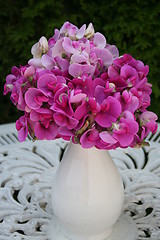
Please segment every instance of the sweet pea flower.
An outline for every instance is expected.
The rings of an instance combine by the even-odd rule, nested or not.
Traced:
[[[16,128],[18,131],[18,138],[20,142],[26,141],[25,140],[28,135],[28,126],[27,121],[28,117],[25,113],[25,115],[19,118],[16,122]]]
[[[96,58],[101,59],[102,62],[104,67],[109,67],[113,62],[113,57],[110,51],[109,51],[105,48],[104,48],[95,47],[91,49],[91,53],[93,53],[98,57]]]
[[[125,147],[130,146],[134,139],[134,135],[138,132],[139,128],[138,124],[134,118],[133,114],[128,111],[125,111],[120,119],[121,120],[117,123],[113,124],[113,132],[112,137],[118,141],[121,147]]]
[[[146,111],[142,113],[139,117],[140,122],[141,126],[144,126],[146,130],[148,130],[152,132],[153,133],[155,133],[157,130],[158,126],[156,122],[154,122],[158,119],[156,114],[150,111]],[[147,133],[148,135],[148,132]]]
[[[37,122],[35,123],[34,132],[36,137],[40,140],[46,139],[47,140],[52,140],[56,138],[58,134],[58,127],[54,122],[50,122],[50,121],[46,119],[47,120],[45,120],[41,122]]]
[[[94,146],[95,146],[95,144],[98,138],[99,138],[99,134],[98,130],[97,130],[93,128],[94,129],[90,129],[88,130],[81,136],[80,141],[82,147],[85,148],[90,148]]]
[[[134,67],[133,69],[133,67],[126,64],[120,69],[120,77],[122,77],[127,83],[129,87],[131,86],[135,86],[135,85],[138,80],[138,73]]]
[[[42,54],[47,52],[48,50],[48,43],[47,39],[43,36],[42,36],[37,43],[34,44],[31,50],[31,52],[34,58],[40,58]]]
[[[116,46],[114,45],[106,44],[105,48],[112,54],[113,59],[117,59],[119,56],[119,52]]]
[[[35,110],[31,110],[30,115],[30,120],[34,122],[37,121],[41,122],[42,121],[46,119],[50,119],[51,122],[53,119],[53,114],[52,110],[49,110],[51,109],[41,107],[41,108]]]
[[[17,68],[16,66],[13,66],[11,72],[12,74],[7,75],[6,78],[6,82],[4,86],[4,90],[3,94],[5,95],[9,93],[10,92],[12,92],[13,87],[17,81],[18,81],[21,76],[23,76],[23,74],[21,70],[23,68],[19,67],[21,68]],[[24,69],[26,70],[26,66]]]
[[[115,139],[111,134],[106,131],[103,131],[99,133],[100,140],[96,143],[98,148],[101,148],[99,149],[103,148],[108,150],[110,149],[114,149],[119,146],[119,144],[118,140]]]
[[[68,21],[64,23],[60,30],[60,34],[63,36],[67,36],[74,37],[76,33],[78,30],[78,28],[74,25],[70,23]]]
[[[89,39],[94,36],[94,28],[92,24],[93,23],[90,23],[85,31],[85,36],[88,40]]]
[[[14,67],[12,69],[12,74],[9,74],[6,78],[6,83],[4,86],[4,95],[5,95],[10,92],[11,92],[11,94],[10,98],[13,104],[17,106],[18,109],[24,111],[26,106],[24,95],[27,89],[33,86],[34,86],[34,80],[33,80],[35,73],[35,68],[32,66],[21,66],[20,68]]]
[[[71,104],[69,98],[69,90],[67,86],[65,85],[64,84],[61,88],[57,88],[59,89],[55,92],[55,98],[54,96],[55,101],[51,108],[53,111],[63,113],[64,115],[71,116],[73,115],[73,110],[71,106]]]
[[[54,90],[58,83],[60,83],[65,84],[66,82],[65,78],[61,76],[56,76],[52,73],[47,73],[45,74],[44,74],[38,78],[37,84],[37,88],[41,91],[48,97],[49,97],[53,98],[54,96]]]
[[[33,58],[28,61],[28,64],[37,68],[44,68],[44,67],[48,69],[52,69],[55,65],[54,59],[53,61],[51,54],[52,56],[52,51],[49,47],[47,39],[44,36],[39,39],[38,43],[36,43],[32,46],[31,51]]]
[[[75,78],[76,78],[86,75],[93,75],[95,70],[95,67],[91,65],[85,64],[84,65],[76,63],[74,63],[70,65],[69,68],[69,74]]]
[[[24,73],[24,77],[26,78],[30,78],[34,76],[35,74],[35,70],[34,66],[30,66],[27,68],[26,69]]]
[[[126,111],[127,110],[133,113],[138,109],[139,105],[139,101],[138,97],[135,96],[130,92],[126,90],[124,90],[121,94],[121,96],[119,92],[116,94],[115,95],[115,96],[119,101],[120,102],[122,107],[122,111]]]
[[[102,103],[100,106],[101,106],[101,108],[100,112],[96,115],[95,120],[100,126],[105,127],[111,127],[112,123],[117,121],[117,120],[121,113],[121,105],[119,101],[113,97],[112,96],[108,96]]]
[[[89,24],[88,28],[86,30],[86,24],[85,24],[79,29],[74,25],[68,22],[65,22],[60,30],[60,35],[65,36],[67,36],[73,39],[80,39],[84,37],[85,36],[86,38],[90,38],[94,33],[94,29],[92,24]]]
[[[76,128],[77,124],[78,126],[79,121],[73,117],[71,116],[66,116],[64,113],[58,112],[54,113],[53,116],[54,120],[58,126],[67,127],[67,129],[71,130],[72,129]]]
[[[22,90],[23,79],[18,79],[20,80],[16,82],[13,87],[12,91],[11,96],[10,98],[14,105],[16,105],[18,109],[24,111],[25,109],[26,104],[23,96],[23,88]]]
[[[34,130],[35,137],[40,140],[46,139],[48,140],[52,140],[56,138],[58,134],[58,127],[56,123],[54,122],[53,115],[53,111],[47,108],[44,108],[43,107],[33,110],[31,110],[30,115],[30,121],[31,119],[32,123],[36,123],[34,125],[33,131]]]
[[[100,33],[98,32],[94,34],[94,38],[93,42],[95,46],[101,49],[102,48],[103,49],[106,45],[106,41],[105,37]]]
[[[95,147],[99,149],[111,149],[141,146],[146,145],[145,138],[150,132],[155,133],[157,129],[157,115],[147,110],[151,103],[150,95],[152,91],[152,85],[148,83],[147,76],[150,68],[140,60],[135,59],[130,54],[125,54],[119,57],[119,52],[116,46],[107,43],[106,38],[100,33],[95,31],[91,22],[87,28],[85,23],[80,28],[69,22],[65,22],[61,28],[54,30],[54,35],[48,40],[43,36],[39,39],[38,43],[34,44],[31,50],[33,57],[28,61],[28,65],[17,67],[13,67],[10,74],[6,77],[6,82],[4,86],[4,95],[10,93],[10,98],[14,105],[20,110],[24,112],[24,116],[17,120],[16,124],[19,140],[23,142],[29,133],[33,139],[42,139],[52,140],[60,137],[67,141],[71,139],[75,143],[79,143],[84,148],[88,148]]]
[[[122,77],[127,82],[128,86],[129,87],[133,87],[147,76],[149,69],[150,68],[146,65],[145,67],[144,65],[141,61],[134,59],[131,55],[127,54],[124,54],[123,56],[119,58],[114,60],[113,64],[115,68],[114,74],[115,73],[116,75],[116,69],[118,74],[119,72],[120,77]]]
[[[26,92],[25,97],[25,101],[28,107],[29,108],[35,110],[35,109],[39,109],[42,105],[43,103],[47,103],[48,101],[48,97],[45,95],[44,94],[41,90],[35,88],[31,88]]]
[[[62,88],[58,89],[56,93],[55,94],[55,101],[51,107],[49,108],[54,112],[53,116],[55,121],[57,124],[57,125],[65,127],[63,126],[65,126],[69,129],[75,128],[77,125],[79,121],[78,120],[74,118],[74,112],[72,107],[71,104],[69,93],[67,86],[64,85]]]

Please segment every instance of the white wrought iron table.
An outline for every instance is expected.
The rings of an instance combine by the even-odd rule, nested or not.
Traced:
[[[50,221],[52,221],[53,214],[50,201],[50,195],[51,181],[61,158],[67,143],[62,140],[50,141],[41,141],[33,142],[28,139],[23,143],[18,142],[16,129],[14,124],[5,124],[0,126],[0,240],[48,240],[47,232]],[[135,224],[138,230],[138,236],[137,240],[160,240],[160,130],[154,135],[149,135],[148,138],[151,146],[138,149],[119,149],[109,151],[112,157],[119,169],[122,176],[125,188],[125,199],[123,208],[123,212],[131,217]]]

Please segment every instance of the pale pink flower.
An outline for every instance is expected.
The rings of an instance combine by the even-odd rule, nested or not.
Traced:
[[[34,58],[40,58],[42,54],[46,53],[48,50],[48,43],[47,39],[43,36],[39,39],[38,43],[35,43],[32,48],[31,51],[32,54]]]

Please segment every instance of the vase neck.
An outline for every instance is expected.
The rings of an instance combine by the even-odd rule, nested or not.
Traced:
[[[110,158],[110,156],[107,150],[105,150],[97,149],[96,147],[88,148],[89,149],[82,148],[80,144],[75,144],[72,142],[70,142],[65,152],[64,157],[67,153],[67,155],[71,154],[71,155],[76,157],[74,158],[78,160],[80,157],[80,159],[84,159],[86,161],[88,159],[94,159],[96,160],[97,158],[99,162],[102,159],[106,158]]]

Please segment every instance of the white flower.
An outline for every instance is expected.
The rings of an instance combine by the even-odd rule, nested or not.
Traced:
[[[92,24],[93,23],[90,23],[87,28],[85,32],[85,37],[89,39],[90,38],[94,35],[94,28]]]
[[[47,53],[48,49],[48,43],[47,39],[43,36],[42,36],[37,43],[35,43],[32,47],[31,52],[34,58],[41,58],[42,54]]]

